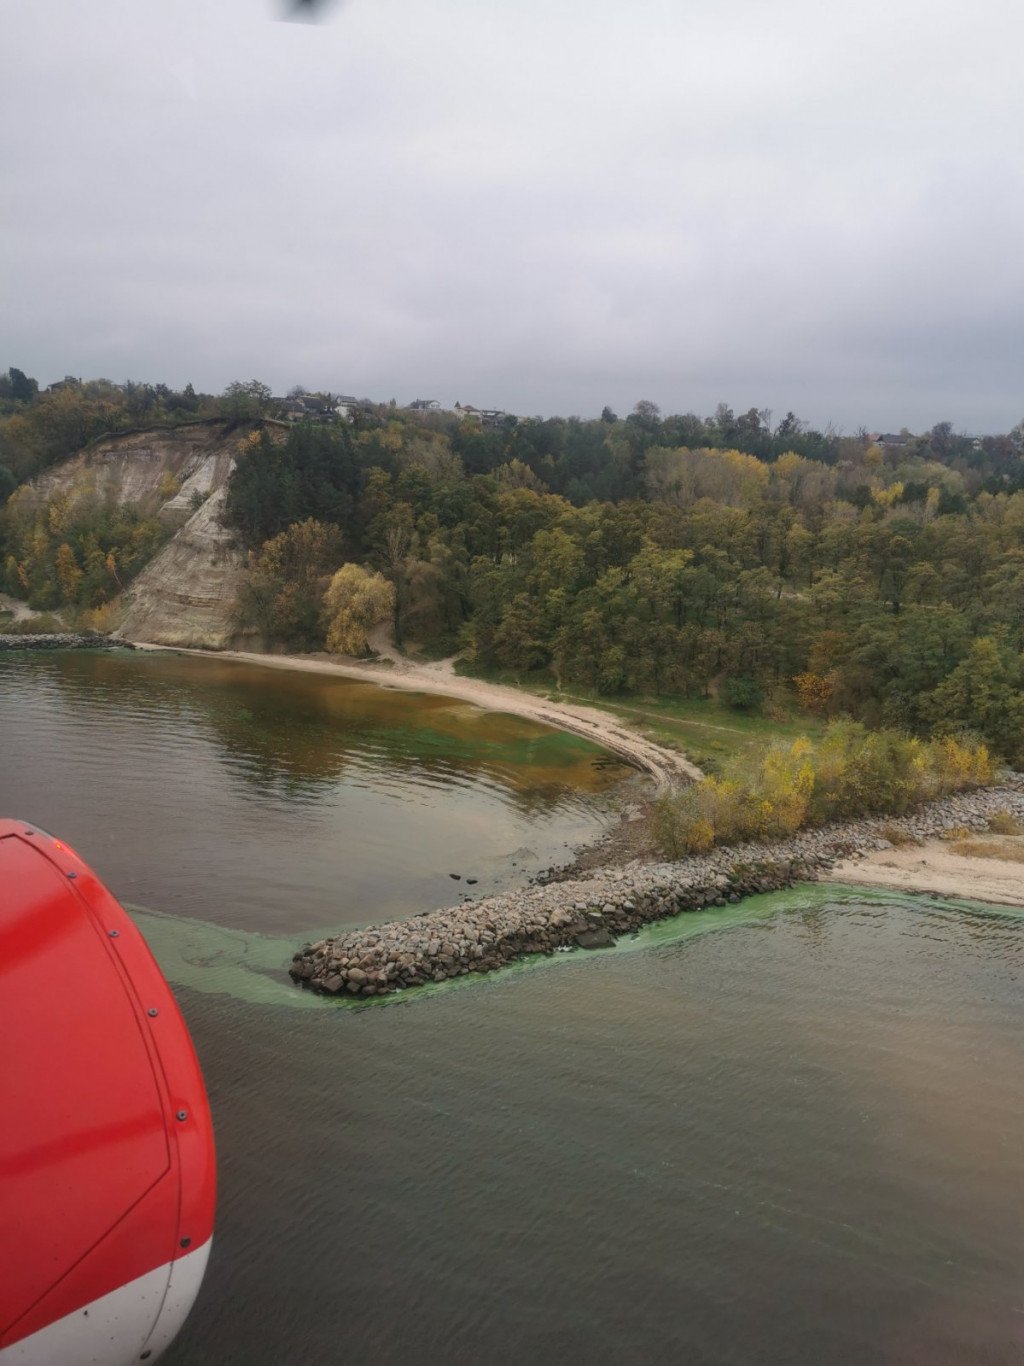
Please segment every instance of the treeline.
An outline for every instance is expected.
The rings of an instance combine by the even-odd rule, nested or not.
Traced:
[[[366,451],[385,469],[396,451],[439,438],[467,474],[489,474],[514,461],[527,468],[546,491],[559,493],[578,506],[595,499],[614,501],[647,496],[643,466],[651,448],[737,450],[768,463],[789,452],[832,467],[856,459],[867,443],[864,432],[850,437],[815,429],[789,411],[779,420],[769,410],[752,408],[740,413],[721,403],[713,415],[663,414],[655,403],[642,399],[623,419],[606,406],[599,419],[509,417],[497,425],[485,425],[452,412],[413,412],[364,399],[350,415],[352,427],[367,438]],[[15,367],[0,375],[0,502],[15,484],[71,454],[102,433],[202,419],[247,422],[274,415],[279,407],[268,386],[259,380],[233,382],[219,395],[139,381],[82,380],[70,375],[41,392],[37,381]],[[1024,487],[1020,453],[1024,438],[1024,422],[1007,434],[978,438],[956,433],[949,422],[940,422],[924,434],[901,433],[895,458],[940,463],[961,475],[968,494]],[[322,393],[322,411],[329,418],[335,400]],[[308,395],[299,385],[289,395]]]
[[[259,381],[234,382],[219,396],[197,393],[189,383],[180,391],[166,385],[129,381],[119,385],[106,379],[82,381],[70,375],[41,392],[36,380],[15,367],[0,375],[0,506],[18,484],[74,453],[101,434],[207,419],[241,423],[264,417],[272,408],[270,389]]]
[[[460,648],[477,669],[538,676],[601,693],[716,695],[735,706],[753,708],[791,698],[808,711],[921,732],[970,726],[1006,758],[1024,758],[1024,500],[1013,464],[998,492],[972,486],[971,474],[913,452],[854,442],[831,464],[788,451],[769,462],[735,449],[649,446],[638,463],[636,495],[577,503],[548,489],[537,470],[515,456],[486,473],[469,473],[448,434],[432,425],[391,416],[362,429],[299,427],[280,443],[265,432],[249,440],[232,479],[227,514],[251,547],[262,606],[246,620],[293,647],[323,646],[322,592],[339,562],[357,562],[383,574],[393,585],[396,634],[435,651]],[[301,581],[273,568],[310,537],[329,547]]]

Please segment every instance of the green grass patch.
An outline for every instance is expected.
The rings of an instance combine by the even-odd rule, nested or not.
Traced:
[[[739,712],[710,699],[690,699],[675,697],[608,697],[583,689],[558,690],[550,676],[536,675],[524,676],[477,668],[460,659],[455,666],[456,674],[511,686],[555,702],[590,706],[606,711],[625,725],[667,748],[678,750],[707,772],[720,773],[726,766],[740,778],[756,774],[767,745],[775,741],[791,742],[803,736],[815,742],[825,734],[825,723],[810,715],[787,712],[777,719]]]
[[[814,741],[824,734],[824,724],[812,717],[787,715],[779,719],[737,712],[709,699],[600,699],[566,694],[553,694],[561,700],[583,702],[601,707],[658,743],[681,751],[699,766],[711,772],[719,772],[727,767],[738,776],[753,775],[758,769],[766,746],[775,740],[789,742],[805,736]]]

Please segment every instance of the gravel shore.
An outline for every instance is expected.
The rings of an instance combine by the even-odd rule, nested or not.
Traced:
[[[558,881],[429,912],[408,919],[351,931],[310,944],[295,954],[289,973],[298,984],[329,995],[376,996],[464,975],[489,972],[526,955],[574,948],[593,949],[612,946],[617,936],[630,933],[646,923],[826,876],[842,861],[893,847],[892,835],[900,842],[930,840],[955,830],[984,831],[993,812],[1005,810],[1024,822],[1024,775],[1011,774],[997,786],[935,800],[905,816],[862,819],[799,834],[777,843],[732,846],[675,862],[632,861],[621,866],[591,870],[584,878]]]

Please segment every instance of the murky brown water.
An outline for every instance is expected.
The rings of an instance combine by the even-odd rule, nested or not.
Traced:
[[[453,700],[378,688],[369,684],[209,658],[72,652],[0,655],[0,809],[59,832],[91,862],[122,899],[228,925],[272,931],[368,923],[514,885],[600,835],[609,817],[603,794],[632,771],[584,740]]]

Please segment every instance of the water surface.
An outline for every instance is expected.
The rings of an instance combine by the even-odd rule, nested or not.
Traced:
[[[666,923],[608,955],[568,955],[393,1003],[347,1008],[296,992],[279,1004],[226,993],[228,948],[205,969],[195,955],[179,991],[207,1071],[220,1146],[221,1202],[215,1251],[199,1304],[168,1360],[169,1366],[353,1360],[386,1363],[694,1363],[999,1364],[1022,1360],[1021,1268],[1024,1255],[1024,1168],[1021,1027],[1022,915],[816,886]]]
[[[585,740],[516,717],[484,711],[461,702],[310,673],[290,672],[212,657],[80,652],[0,654],[0,809],[57,832],[83,854],[122,899],[227,925],[281,932],[377,921],[515,885],[540,868],[568,860],[573,846],[595,840],[610,819],[607,793],[630,769]]]
[[[605,954],[554,955],[493,975],[358,1005],[314,997],[289,985],[284,971],[295,943],[335,918],[374,919],[389,896],[397,906],[452,897],[447,864],[514,878],[513,850],[528,840],[538,862],[572,831],[599,829],[610,771],[584,742],[453,704],[216,661],[71,655],[0,660],[0,803],[76,842],[129,903],[181,1000],[208,1080],[219,1147],[220,1200],[213,1256],[195,1311],[165,1359],[169,1366],[282,1366],[286,1363],[669,1365],[1010,1366],[1024,1360],[1024,1058],[1021,1051],[1024,912],[818,885],[664,921]]]

